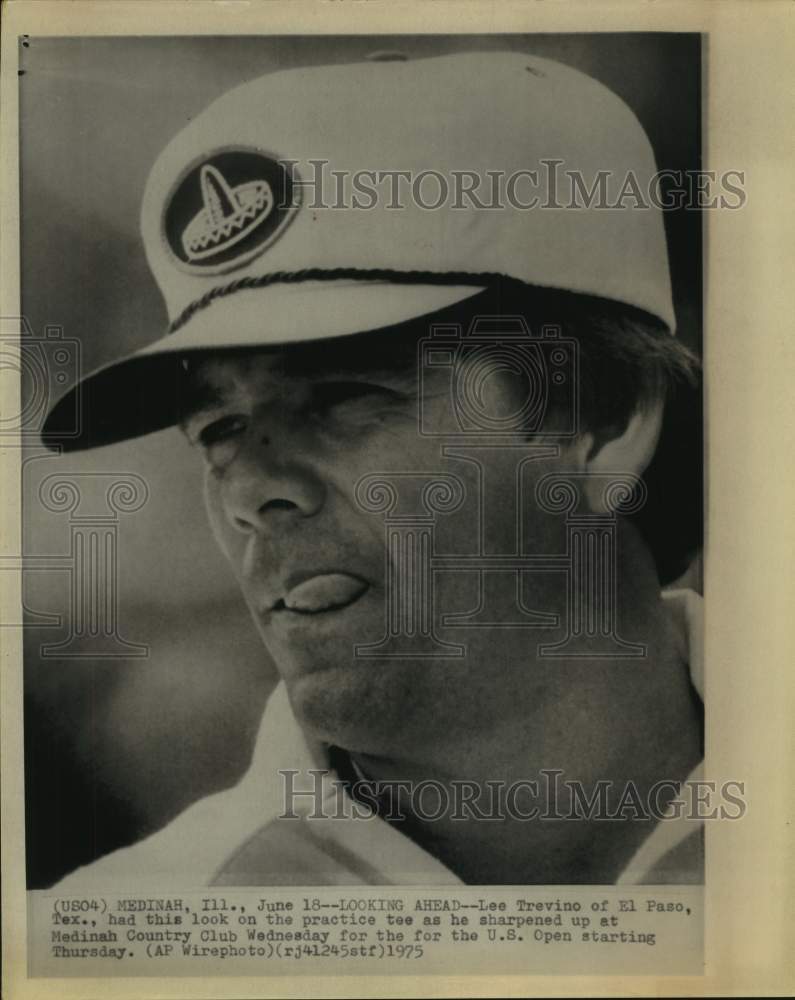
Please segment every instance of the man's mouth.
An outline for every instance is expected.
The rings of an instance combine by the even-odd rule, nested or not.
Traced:
[[[319,574],[303,580],[290,588],[284,597],[279,599],[273,606],[273,612],[292,613],[306,615],[320,614],[342,609],[352,604],[360,598],[370,585],[360,578],[343,572]]]

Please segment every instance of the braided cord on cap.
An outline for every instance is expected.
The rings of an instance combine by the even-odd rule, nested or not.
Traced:
[[[215,301],[243,290],[261,288],[274,284],[284,284],[314,281],[329,281],[351,279],[365,281],[386,281],[394,284],[455,285],[487,286],[499,282],[524,285],[521,281],[497,272],[471,272],[449,271],[442,272],[424,271],[405,271],[385,269],[338,268],[334,269],[311,268],[298,271],[276,272],[259,276],[246,276],[226,284],[214,287],[198,299],[188,305],[169,326],[168,333],[173,334],[182,327],[197,313]]]

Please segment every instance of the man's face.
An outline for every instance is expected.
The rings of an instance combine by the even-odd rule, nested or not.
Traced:
[[[464,486],[467,499],[455,513],[435,516],[436,554],[474,555],[485,538],[489,552],[515,554],[520,531],[527,551],[561,552],[561,523],[525,506],[517,516],[515,470],[525,442],[517,435],[514,448],[482,446],[462,456],[443,457],[440,439],[418,432],[417,337],[386,333],[269,350],[213,355],[191,367],[184,431],[204,459],[206,501],[213,532],[231,564],[267,648],[285,682],[297,717],[320,738],[371,754],[416,745],[416,741],[450,740],[510,719],[527,720],[527,698],[546,698],[547,671],[533,668],[537,642],[555,639],[555,630],[441,628],[441,614],[473,611],[479,600],[479,577],[473,572],[439,572],[434,575],[435,618],[439,637],[468,646],[461,658],[378,658],[355,654],[354,646],[380,642],[386,632],[386,580],[395,555],[387,550],[384,514],[362,509],[355,487],[367,475],[404,473],[456,475]],[[560,612],[564,593],[559,573],[523,574],[521,599],[527,607]],[[449,427],[450,371],[432,371],[423,381],[424,421]],[[563,468],[564,460],[546,455],[528,462],[523,471],[524,496],[533,496],[533,484],[542,474]],[[494,379],[482,386],[492,410],[514,411],[510,384]],[[487,522],[480,526],[483,482],[489,488]]]

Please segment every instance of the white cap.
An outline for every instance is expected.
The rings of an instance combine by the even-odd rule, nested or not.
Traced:
[[[227,92],[174,137],[154,164],[142,203],[142,234],[149,264],[165,299],[170,333],[136,354],[101,370],[83,381],[81,436],[59,440],[59,412],[74,412],[73,400],[57,404],[44,429],[45,441],[72,449],[111,442],[169,425],[176,416],[166,368],[188,351],[295,343],[385,328],[459,302],[499,277],[614,300],[655,315],[673,330],[674,318],[662,213],[657,207],[569,207],[570,189],[550,191],[549,182],[577,171],[588,190],[603,175],[612,202],[631,171],[640,191],[646,191],[657,171],[651,146],[636,117],[616,95],[586,74],[546,59],[514,53],[466,53],[440,57],[301,68],[270,74]]]

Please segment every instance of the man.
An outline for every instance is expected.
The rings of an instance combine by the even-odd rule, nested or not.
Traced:
[[[169,334],[137,354],[93,375],[82,384],[83,430],[77,442],[58,435],[67,400],[51,413],[44,439],[71,448],[106,444],[178,423],[204,463],[206,503],[212,527],[283,680],[269,701],[248,773],[235,788],[197,803],[163,831],[66,878],[58,889],[188,884],[408,884],[693,881],[700,877],[700,835],[694,823],[661,818],[677,787],[698,768],[702,745],[693,595],[662,598],[649,535],[621,515],[642,500],[642,475],[655,455],[667,399],[692,376],[692,361],[676,343],[664,231],[659,209],[621,201],[627,176],[648,191],[657,172],[647,138],[627,107],[593,79],[550,61],[516,54],[468,54],[413,61],[397,58],[276,73],[228,92],[174,138],[154,166],[141,209],[144,246],[169,310]],[[604,176],[613,207],[583,204],[558,188],[558,168],[591,184]]]

